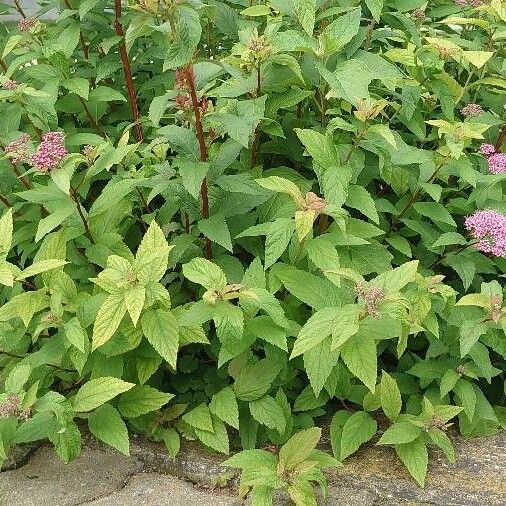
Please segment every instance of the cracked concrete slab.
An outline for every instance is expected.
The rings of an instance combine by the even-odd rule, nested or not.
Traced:
[[[74,505],[81,504],[114,492],[121,489],[129,477],[142,469],[142,465],[138,460],[125,457],[113,450],[109,450],[103,447],[93,446],[84,448],[80,457],[69,464],[63,464],[55,454],[52,448],[44,447],[36,452],[27,464],[17,469],[0,473],[0,504],[13,506],[18,505],[28,506],[57,505]]]
[[[90,502],[89,505],[100,506],[136,506],[140,505],[161,506],[200,506],[204,505],[223,506],[238,506],[244,503],[236,497],[212,491],[200,490],[189,483],[171,476],[154,473],[142,473],[133,476],[122,490],[106,497]]]
[[[87,504],[102,505],[161,505],[238,506],[245,503],[236,497],[234,490],[237,483],[237,474],[220,466],[223,457],[205,450],[199,445],[185,442],[180,455],[174,461],[168,457],[163,445],[148,442],[141,438],[132,438],[131,457],[126,457],[86,438],[81,457],[71,464],[62,464],[49,446],[41,447],[21,468],[0,473],[0,505],[18,506],[73,505]],[[506,432],[493,437],[468,440],[458,437],[454,438],[458,456],[456,464],[450,465],[437,453],[432,454],[426,488],[422,489],[417,486],[395,456],[392,449],[369,445],[346,460],[344,467],[329,475],[329,492],[326,504],[330,506],[426,505],[457,506],[506,506]],[[275,505],[290,504],[286,494],[276,494]]]

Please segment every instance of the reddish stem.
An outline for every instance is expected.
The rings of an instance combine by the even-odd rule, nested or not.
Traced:
[[[22,18],[26,19],[27,17],[20,4],[18,0],[14,0],[14,4],[15,8],[22,17]]]
[[[0,201],[6,205],[8,207],[12,207],[12,205],[8,199],[4,195],[0,194]]]
[[[195,126],[199,145],[200,161],[206,162],[208,158],[208,155],[204,132],[202,124],[200,105],[198,100],[193,67],[189,66],[183,69],[191,98],[195,119]],[[208,219],[210,215],[209,210],[208,187],[206,178],[204,178],[202,182],[200,191],[201,199],[201,214],[204,219]],[[212,248],[210,240],[206,238],[205,247],[205,255],[207,259],[212,258]]]
[[[88,238],[92,244],[96,244],[90,230],[87,219],[84,215],[79,197],[74,188],[70,188],[70,195],[76,204],[78,213],[80,217],[83,224],[85,230],[85,234]]]
[[[125,33],[121,21],[122,9],[121,0],[115,0],[115,23],[114,23],[116,34],[122,39],[119,45],[119,51],[124,73],[125,81],[134,123],[134,131],[137,142],[142,142],[144,138],[142,127],[140,123],[140,116],[135,87],[132,75],[131,67],[124,39]]]

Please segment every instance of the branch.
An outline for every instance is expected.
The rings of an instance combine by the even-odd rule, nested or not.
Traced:
[[[137,142],[142,142],[144,138],[142,127],[140,123],[140,116],[135,87],[132,75],[131,67],[124,39],[125,33],[121,21],[122,9],[121,0],[115,0],[115,23],[114,23],[116,34],[123,39],[119,42],[119,51],[125,78],[125,83],[127,88],[134,126],[134,131]]]
[[[501,148],[503,144],[506,137],[506,123],[504,123],[497,139],[495,146],[496,151],[499,151]]]
[[[193,67],[189,66],[183,69],[188,85],[188,89],[191,99],[195,117],[195,125],[199,144],[200,158],[201,162],[207,162],[208,156],[206,142],[203,128],[199,101],[198,100]],[[201,214],[204,219],[209,219],[209,205],[207,180],[205,177],[202,182],[200,191],[201,201]],[[210,240],[206,237],[205,248],[205,255],[207,259],[212,258],[212,248]]]
[[[78,213],[84,226],[85,230],[85,234],[92,244],[95,244],[95,241],[92,235],[86,218],[84,215],[81,203],[78,195],[74,188],[70,188],[70,194],[72,198],[76,204]]]
[[[15,8],[22,17],[22,18],[26,19],[27,17],[20,4],[18,0],[14,0],[14,4]]]
[[[1,194],[0,195],[0,201],[6,205],[8,207],[12,207],[12,205],[8,199],[8,198]]]

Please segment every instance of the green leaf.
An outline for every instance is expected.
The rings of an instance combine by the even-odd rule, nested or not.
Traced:
[[[409,283],[414,281],[415,279],[419,263],[419,260],[414,260],[403,264],[403,265],[390,271],[382,273],[375,278],[372,282],[373,285],[382,288],[387,293],[397,292]]]
[[[401,421],[403,422],[398,422],[393,425],[384,432],[377,444],[381,445],[386,444],[404,444],[412,442],[420,436],[421,428],[408,421]]]
[[[47,307],[49,303],[49,300],[45,289],[35,291],[25,292],[15,296],[3,305],[0,308],[0,322],[3,322],[19,316],[27,328],[35,313]]]
[[[156,389],[146,385],[137,385],[120,396],[117,405],[118,409],[124,418],[134,418],[158,410],[170,400],[174,395],[162,392]]]
[[[271,387],[272,383],[279,373],[282,366],[275,361],[269,358],[265,358],[253,364],[244,366],[239,373],[233,386],[234,392],[238,399],[246,401],[250,401],[258,399],[266,394]]]
[[[322,76],[332,89],[333,94],[349,102],[357,107],[361,104],[361,99],[368,99],[370,96],[368,88],[375,76],[363,62],[356,59],[352,59],[346,61],[333,72],[331,72],[322,65],[317,63],[317,68]]]
[[[428,459],[428,454],[426,445],[419,439],[405,444],[400,444],[395,446],[396,453],[402,461],[410,473],[419,485],[423,487],[425,483],[425,478],[427,473]]]
[[[471,63],[477,68],[482,68],[485,64],[494,54],[492,51],[462,51],[462,55],[465,59]]]
[[[476,392],[473,386],[470,382],[460,378],[454,386],[453,389],[457,397],[457,404],[461,405],[464,409],[465,413],[470,420],[473,419],[475,413],[477,402],[477,397]]]
[[[232,253],[233,248],[229,228],[223,215],[215,214],[209,218],[200,220],[198,223],[199,228],[205,237],[218,244]]]
[[[188,129],[174,125],[169,125],[159,129],[158,133],[168,141],[173,150],[187,156],[196,161],[199,160],[199,147],[197,138],[194,132]]]
[[[260,186],[269,190],[280,193],[285,193],[291,196],[295,203],[299,205],[303,206],[305,202],[300,190],[296,184],[289,180],[285,178],[278,176],[271,176],[255,180]]]
[[[375,341],[369,336],[364,336],[360,333],[353,336],[342,345],[341,350],[342,357],[344,362],[350,371],[356,376],[368,387],[370,391],[374,393],[377,375],[377,353]]]
[[[333,343],[332,348],[334,349],[342,345],[359,330],[358,319],[360,308],[357,304],[349,304],[342,307],[328,307],[322,309],[309,318],[299,333],[295,342],[291,355],[291,359],[310,350],[321,342],[329,335],[333,335]]]
[[[270,15],[271,11],[270,7],[266,5],[262,4],[258,4],[260,5],[254,5],[245,9],[240,12],[241,15],[251,17],[265,16]]]
[[[118,101],[127,102],[127,100],[121,93],[114,89],[109,87],[103,86],[98,86],[90,91],[88,99],[91,102],[107,102]]]
[[[47,271],[61,267],[69,262],[59,259],[48,259],[36,262],[31,265],[23,270],[20,274],[16,275],[15,279],[19,281],[39,274]]]
[[[383,370],[380,387],[381,391],[381,406],[385,414],[389,419],[394,420],[397,418],[400,413],[402,406],[402,400],[400,391],[394,378],[384,371]]]
[[[81,449],[81,434],[78,427],[74,422],[70,422],[59,430],[49,435],[49,440],[53,443],[56,452],[62,461],[62,462],[67,464],[79,456]]]
[[[435,202],[417,202],[413,204],[413,208],[419,213],[423,216],[427,217],[436,223],[441,223],[450,225],[456,227],[456,224],[452,216],[446,208],[442,204]]]
[[[136,326],[142,310],[143,309],[146,293],[145,287],[137,285],[129,288],[125,293],[125,304],[128,312],[135,327]]]
[[[291,470],[307,459],[315,448],[321,436],[321,429],[317,427],[313,427],[299,432],[292,436],[281,448],[279,454],[279,465],[282,469]]]
[[[258,399],[249,402],[249,407],[251,414],[255,420],[271,429],[277,430],[280,434],[284,433],[286,426],[286,421],[283,410],[273,397],[266,395]]]
[[[139,282],[144,285],[150,282],[156,282],[160,280],[166,272],[168,263],[168,257],[172,247],[168,245],[165,235],[157,223],[153,219],[138,248],[135,259],[132,264],[133,269]]]
[[[306,129],[295,129],[295,131],[300,140],[303,144],[307,152],[313,159],[316,163],[325,169],[328,169],[339,165],[339,157],[335,146],[331,137],[322,134],[314,130]]]
[[[346,421],[343,427],[342,432],[340,455],[340,460],[343,460],[353,453],[364,443],[370,440],[375,435],[377,428],[377,423],[369,414],[363,411],[359,411],[352,414]]]
[[[11,370],[5,379],[5,392],[15,394],[19,393],[27,382],[30,376],[31,372],[31,367],[29,364],[25,364],[19,363]]]
[[[365,2],[373,17],[376,22],[377,22],[381,19],[380,18],[384,3],[384,0],[365,0]]]
[[[95,437],[116,449],[129,457],[130,452],[129,447],[129,440],[127,426],[116,409],[109,404],[104,404],[94,411],[88,418],[88,426],[90,431]]]
[[[474,321],[466,320],[461,324],[460,329],[460,354],[462,358],[467,355],[473,346],[477,343],[481,336],[487,332],[488,328],[486,323]]]
[[[74,346],[80,351],[84,353],[86,346],[88,342],[88,337],[86,333],[79,322],[78,318],[75,317],[70,320],[64,325],[65,331],[65,335],[69,342]]]
[[[74,399],[73,407],[76,412],[83,412],[90,411],[98,407],[112,399],[118,395],[132,388],[135,384],[126,382],[120,379],[112,377],[101,377],[89,381],[82,386],[78,391]]]
[[[183,415],[182,420],[189,424],[191,426],[195,428],[200,430],[213,432],[213,425],[212,416],[208,406],[204,403],[202,403],[195,408],[187,413]]]
[[[358,34],[360,26],[361,12],[361,8],[356,8],[337,18],[324,29],[319,38],[323,45],[326,55],[329,56],[338,51],[351,41],[354,36]]]
[[[209,447],[217,451],[225,454],[229,454],[229,441],[227,432],[224,423],[216,417],[212,416],[212,431],[208,431],[195,428],[195,433],[202,442]]]
[[[428,429],[428,434],[433,443],[441,449],[450,463],[454,464],[456,461],[455,451],[452,443],[450,439],[442,430],[436,429]]]
[[[364,187],[357,185],[350,185],[348,188],[348,195],[345,202],[347,206],[358,210],[374,222],[374,223],[379,224],[379,216],[375,205],[375,201]]]
[[[11,247],[12,236],[13,232],[13,225],[12,208],[9,208],[0,219],[0,260],[5,260],[6,259]]]
[[[181,176],[184,188],[196,199],[199,199],[202,184],[209,170],[209,163],[200,161],[188,160],[178,162],[179,173]]]
[[[327,337],[320,343],[303,355],[305,371],[309,379],[312,388],[316,396],[319,396],[325,384],[338,360],[339,355],[339,351],[331,351],[331,345],[332,341],[330,337]]]
[[[293,0],[294,9],[297,19],[305,32],[312,37],[315,22],[316,6],[316,0]]]
[[[195,283],[202,285],[208,290],[212,290],[220,292],[227,285],[226,277],[222,269],[212,262],[203,258],[195,258],[182,266],[184,277]]]
[[[174,369],[176,370],[177,356],[179,345],[179,325],[177,319],[169,311],[160,309],[151,309],[143,314],[141,318],[141,324],[142,330],[148,341],[153,347],[169,364]]]
[[[163,429],[162,433],[162,437],[166,448],[170,457],[173,459],[177,456],[180,450],[180,437],[177,431],[171,427],[167,429]]]
[[[122,294],[110,294],[105,300],[98,311],[94,324],[93,330],[92,347],[92,351],[103,345],[111,338],[118,328],[127,310],[124,298]]]
[[[73,77],[75,78],[64,80],[61,85],[71,92],[76,94],[84,99],[84,100],[88,100],[89,94],[89,82],[87,79],[80,77]]]
[[[288,245],[295,229],[294,222],[291,218],[279,218],[269,224],[265,244],[265,271],[274,264],[284,252]]]
[[[212,397],[209,407],[210,412],[229,425],[239,430],[239,414],[237,401],[233,389],[230,387],[226,387]]]

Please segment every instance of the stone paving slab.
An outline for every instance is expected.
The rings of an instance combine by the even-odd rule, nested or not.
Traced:
[[[174,460],[169,459],[163,447],[139,438],[132,438],[131,450],[132,456],[128,458],[96,442],[86,440],[80,457],[69,465],[62,464],[48,445],[19,461],[19,468],[0,473],[0,505],[17,506],[75,505],[88,504],[104,506],[154,505],[193,506],[238,506],[245,503],[236,497],[234,490],[237,480],[237,474],[220,466],[221,456],[206,451],[196,444],[184,444],[181,454]],[[506,432],[493,437],[469,440],[455,438],[458,458],[456,464],[450,466],[437,454],[432,455],[426,488],[421,489],[411,480],[391,449],[370,445],[346,460],[344,467],[329,476],[329,494],[327,502],[328,506],[429,505],[454,506],[506,506]],[[276,505],[288,505],[287,497],[279,493],[275,501]]]
[[[106,497],[92,501],[87,504],[99,506],[136,506],[140,505],[161,506],[201,506],[209,504],[215,506],[238,506],[244,503],[235,497],[224,493],[220,494],[198,489],[189,483],[171,476],[154,473],[142,473],[133,476],[123,489]]]

